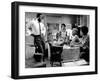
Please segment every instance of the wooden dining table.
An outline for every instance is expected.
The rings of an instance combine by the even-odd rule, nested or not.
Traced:
[[[77,47],[69,47],[71,46],[64,45],[63,48],[62,54],[63,62],[68,62],[75,61],[79,60],[80,51],[80,47],[75,46]]]
[[[51,44],[55,47],[63,47],[63,50],[61,54],[61,58],[63,59],[63,62],[70,62],[74,61],[79,60],[80,51],[80,47],[78,46],[73,46],[73,47],[69,45],[66,45],[66,44],[62,46],[59,46],[61,45],[57,42],[58,43]]]

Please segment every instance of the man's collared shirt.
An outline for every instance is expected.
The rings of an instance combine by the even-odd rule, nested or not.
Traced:
[[[33,20],[29,22],[26,26],[26,31],[28,34],[28,35],[32,34],[37,35],[43,34],[45,37],[46,29],[43,23],[39,22],[38,21],[37,19],[33,19]]]

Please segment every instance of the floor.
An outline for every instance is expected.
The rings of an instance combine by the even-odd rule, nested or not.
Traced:
[[[51,67],[50,61],[49,60],[45,60],[45,62],[34,62],[36,61],[32,58],[28,58],[30,59],[26,59],[25,62],[25,67],[28,68],[32,68],[45,67]],[[63,67],[76,66],[88,65],[87,64],[87,62],[83,59],[81,59],[76,61],[70,62],[65,62],[67,63],[62,62],[62,66]],[[61,66],[59,66],[59,63],[58,62],[54,62],[54,63],[53,67],[57,67],[61,67]]]

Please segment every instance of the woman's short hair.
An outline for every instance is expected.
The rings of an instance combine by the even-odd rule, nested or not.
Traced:
[[[77,28],[73,28],[72,33],[73,31],[75,35],[78,35],[78,29]]]
[[[80,32],[81,30],[83,34],[86,35],[87,35],[88,31],[88,27],[87,26],[83,26],[80,28]]]

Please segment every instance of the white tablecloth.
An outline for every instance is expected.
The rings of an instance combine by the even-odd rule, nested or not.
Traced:
[[[64,45],[62,54],[63,62],[65,62],[74,61],[79,59],[80,49],[79,47],[71,47],[65,46]]]

